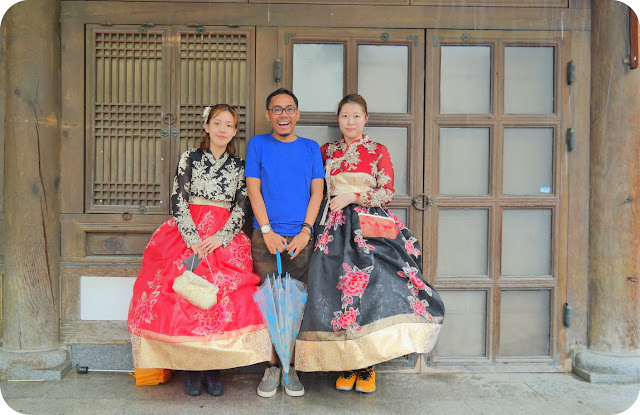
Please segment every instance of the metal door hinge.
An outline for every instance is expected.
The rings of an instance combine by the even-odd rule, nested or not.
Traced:
[[[571,152],[575,149],[576,141],[576,136],[575,132],[573,128],[568,128],[567,131],[566,135],[567,151]]]
[[[571,306],[567,303],[564,303],[563,308],[563,323],[565,327],[570,327],[572,323],[573,315],[573,310]]]
[[[574,62],[572,61],[571,61],[567,63],[567,81],[568,85],[572,85],[576,80],[576,67]]]
[[[172,137],[179,137],[180,135],[180,131],[179,129],[171,128],[162,128],[160,132],[161,137],[165,138]]]
[[[274,65],[274,72],[275,82],[278,83],[280,82],[281,78],[282,69],[282,65],[281,58],[280,60],[279,58],[275,60]]]

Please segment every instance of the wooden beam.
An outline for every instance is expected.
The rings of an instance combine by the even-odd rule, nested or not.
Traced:
[[[419,6],[387,6],[288,4],[222,3],[204,5],[200,3],[129,2],[123,7],[124,2],[104,1],[62,1],[62,22],[77,22],[103,24],[131,24],[152,23],[158,25],[168,25],[198,23],[205,25],[276,26],[323,27],[351,27],[422,28],[460,29],[553,30],[578,31],[589,31],[591,23],[591,11],[587,8],[487,7]]]

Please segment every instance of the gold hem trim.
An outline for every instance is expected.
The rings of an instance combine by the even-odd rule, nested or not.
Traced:
[[[167,343],[132,335],[132,345],[134,368],[158,368],[184,370],[203,370],[226,369],[250,365],[266,361],[271,358],[272,348],[269,334],[267,329],[247,333],[231,338],[208,341],[177,343]]]
[[[429,353],[435,345],[442,324],[424,323],[402,323],[387,327],[364,336],[347,340],[319,341],[297,340],[295,351],[295,369],[305,372],[355,370],[390,360],[411,353]]]

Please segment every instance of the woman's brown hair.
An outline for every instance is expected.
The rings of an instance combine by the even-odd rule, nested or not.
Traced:
[[[339,116],[341,110],[344,105],[350,103],[354,103],[359,105],[363,108],[365,115],[368,115],[367,106],[367,104],[365,100],[361,95],[355,94],[349,94],[344,97],[340,102],[338,106],[337,116],[338,115]]]
[[[229,112],[232,116],[234,121],[234,128],[238,129],[238,122],[239,118],[237,113],[234,108],[226,104],[217,104],[212,106],[206,119],[204,124],[208,124],[213,117],[222,112],[225,111]],[[200,142],[199,148],[204,151],[208,151],[210,144],[210,139],[209,135],[205,129],[205,133]],[[236,150],[234,142],[235,140],[235,136],[227,145],[225,151],[231,156],[236,156]]]

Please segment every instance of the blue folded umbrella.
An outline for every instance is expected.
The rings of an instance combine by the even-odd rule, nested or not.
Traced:
[[[259,287],[254,295],[254,300],[257,304],[270,333],[271,339],[285,372],[285,383],[289,385],[288,373],[296,337],[299,331],[307,298],[307,293],[303,283],[293,278],[287,273],[282,277],[282,271],[280,254],[278,251],[276,255],[278,269],[278,273],[267,277],[263,284]]]

